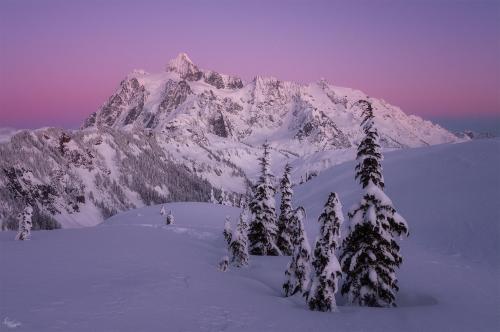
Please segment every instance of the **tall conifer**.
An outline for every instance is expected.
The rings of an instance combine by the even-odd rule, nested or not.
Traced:
[[[280,183],[281,198],[280,213],[278,220],[278,226],[277,245],[283,255],[291,255],[293,251],[292,236],[292,227],[291,223],[293,215],[292,199],[293,195],[292,185],[290,178],[291,166],[287,163],[285,167],[284,173]]]
[[[285,273],[285,281],[282,287],[285,296],[291,296],[298,293],[303,294],[307,291],[310,280],[310,246],[305,232],[304,225],[305,217],[306,217],[304,208],[300,207],[294,211],[293,219],[294,231],[293,241],[294,247],[293,255]]]
[[[358,146],[356,173],[355,178],[359,180],[364,192],[362,200],[348,214],[350,220],[349,229],[349,234],[342,243],[343,250],[340,259],[341,266],[346,278],[341,290],[343,294],[347,294],[349,302],[364,306],[375,306],[380,307],[395,306],[395,294],[398,290],[397,280],[395,270],[402,262],[402,257],[399,252],[399,247],[393,237],[409,234],[406,221],[396,212],[391,200],[383,193],[384,185],[381,163],[382,156],[378,142],[378,133],[374,125],[374,117],[371,103],[363,100],[358,102],[363,111],[363,119],[362,124],[365,136]]]
[[[261,174],[257,183],[253,191],[253,196],[249,206],[252,216],[248,233],[249,247],[250,254],[257,255],[273,255],[271,256],[282,255],[276,244],[277,227],[276,223],[275,200],[275,190],[272,183],[272,175],[270,171],[270,163],[269,146],[266,142],[263,146],[264,153],[260,159],[261,170]]]
[[[19,215],[19,225],[18,232],[16,238],[18,240],[29,240],[31,236],[32,221],[33,209],[30,205],[26,205],[26,206],[23,210]]]
[[[310,289],[307,294],[308,305],[311,310],[322,311],[334,311],[336,307],[335,295],[338,290],[338,282],[341,276],[341,268],[335,253],[339,246],[340,228],[343,221],[342,208],[340,202],[336,193],[331,193],[328,198],[323,211],[318,220],[320,227],[320,232],[315,243],[312,266],[313,266],[313,275]]]
[[[233,266],[240,267],[247,266],[249,261],[248,244],[248,238],[247,234],[248,228],[248,210],[244,209],[240,215],[240,218],[233,235],[231,243],[229,248],[231,253],[231,262]]]

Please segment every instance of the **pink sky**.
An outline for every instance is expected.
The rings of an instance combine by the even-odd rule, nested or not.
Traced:
[[[238,75],[248,80],[258,74],[302,82],[318,81],[322,76],[335,85],[355,88],[399,106],[406,112],[429,118],[456,117],[484,117],[500,115],[500,1],[425,0],[415,1],[387,1],[383,0],[343,2],[329,1],[185,1],[174,2],[154,1],[52,1],[0,0],[0,126],[25,127],[53,126],[78,127],[86,116],[97,109],[115,90],[122,78],[133,69],[142,68],[153,73],[163,70],[166,63],[180,52],[187,52],[200,67]]]

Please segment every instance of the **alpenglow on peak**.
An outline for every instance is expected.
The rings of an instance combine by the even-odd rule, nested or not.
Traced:
[[[194,64],[186,53],[179,53],[176,58],[169,61],[167,67],[167,71],[174,72],[178,73],[181,77],[186,79],[195,81],[201,79],[202,73],[196,65]]]

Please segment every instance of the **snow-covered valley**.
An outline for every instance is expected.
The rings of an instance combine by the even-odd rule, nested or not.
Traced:
[[[386,152],[383,163],[387,193],[410,226],[410,237],[400,242],[404,262],[398,273],[400,290],[396,299],[398,308],[367,308],[351,306],[337,293],[338,313],[325,313],[309,311],[302,297],[285,298],[280,294],[288,257],[250,257],[250,267],[219,272],[216,265],[225,251],[222,233],[226,214],[236,221],[240,209],[205,203],[169,203],[166,208],[173,210],[175,225],[165,225],[158,206],[145,207],[117,214],[96,227],[33,232],[31,241],[14,241],[15,231],[0,232],[0,329],[22,331],[439,331],[500,331],[500,210],[498,206],[500,199],[500,140],[494,139]],[[360,199],[361,191],[354,178],[354,162],[347,162],[326,170],[310,181],[295,187],[294,206],[303,205],[307,211],[306,231],[311,244],[318,233],[317,218],[330,192],[338,192],[346,214],[351,205]]]

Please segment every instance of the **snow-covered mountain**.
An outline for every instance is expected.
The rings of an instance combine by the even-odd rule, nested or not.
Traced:
[[[236,77],[198,68],[185,53],[168,62],[164,72],[155,74],[135,70],[121,82],[117,90],[99,110],[88,117],[80,130],[71,131],[49,128],[17,133],[0,146],[0,204],[0,218],[5,226],[15,227],[15,217],[22,204],[9,189],[14,185],[22,185],[44,210],[43,216],[34,216],[41,228],[56,221],[66,227],[96,224],[111,214],[134,207],[167,201],[190,200],[207,201],[212,186],[217,195],[222,188],[238,200],[255,176],[261,144],[267,140],[272,148],[272,163],[275,174],[280,173],[285,163],[290,162],[294,166],[293,178],[297,182],[354,156],[354,149],[361,137],[361,111],[356,103],[362,98],[372,103],[383,146],[387,148],[416,147],[458,141],[457,137],[439,126],[415,116],[406,114],[382,100],[370,97],[360,91],[332,86],[324,80],[306,85],[258,76],[248,83]]]
[[[233,76],[201,69],[192,62],[186,54],[182,53],[168,63],[164,72],[151,75],[139,69],[128,75],[120,84],[119,88],[98,111],[89,116],[83,126],[84,130],[108,127],[133,132],[147,132],[160,138],[160,143],[166,150],[175,151],[178,144],[188,146],[175,155],[176,160],[193,165],[210,165],[215,169],[217,164],[210,156],[215,156],[236,166],[252,179],[256,168],[256,159],[260,152],[260,145],[267,140],[273,149],[275,172],[281,172],[284,162],[289,161],[295,165],[294,177],[296,181],[310,172],[317,172],[353,157],[352,148],[356,147],[363,134],[360,127],[361,109],[356,105],[361,98],[372,102],[383,147],[389,148],[417,147],[459,141],[456,136],[439,126],[416,116],[404,114],[398,107],[390,105],[383,100],[370,97],[358,90],[336,87],[323,80],[306,85],[258,76],[249,82]],[[245,182],[231,176],[232,169],[203,172],[202,176],[218,187],[241,192],[246,189],[242,186]]]
[[[142,71],[135,71],[122,81],[118,90],[99,111],[93,114],[85,121],[84,128],[99,127],[103,126],[126,130],[149,129],[170,137],[182,137],[191,141],[211,142],[212,135],[236,142],[258,144],[267,139],[274,147],[297,148],[300,155],[329,149],[348,148],[356,145],[362,134],[360,127],[360,109],[354,106],[361,98],[371,101],[377,116],[376,121],[384,145],[388,147],[413,147],[454,141],[457,137],[442,128],[415,116],[409,116],[382,100],[371,98],[360,91],[332,86],[324,80],[306,85],[258,76],[250,82],[243,82],[240,78],[200,69],[182,52],[178,57],[170,61],[165,72],[158,74],[149,74]]]

